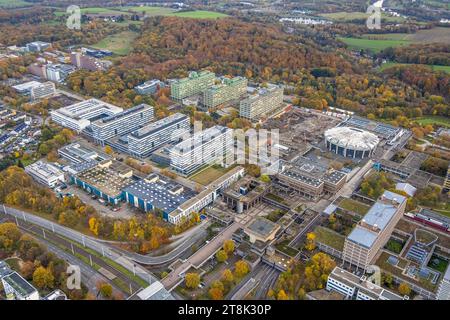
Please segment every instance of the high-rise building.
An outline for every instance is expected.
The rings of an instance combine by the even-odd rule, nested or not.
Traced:
[[[407,199],[403,196],[389,191],[385,191],[374,204],[363,218],[346,238],[344,244],[343,256],[342,257],[343,261],[362,269],[366,269],[373,261],[376,254],[386,243],[389,239],[396,225],[402,216],[405,210]]]
[[[107,103],[97,99],[90,99],[56,110],[50,112],[52,121],[70,129],[80,132],[88,126],[94,121],[123,112],[122,108]]]
[[[215,126],[200,132],[181,142],[170,149],[171,165],[174,170],[181,174],[186,176],[191,174],[203,166],[214,163],[224,164],[227,162],[226,158],[234,146],[233,141],[233,133],[231,129],[221,126]]]
[[[147,125],[131,133],[128,137],[128,152],[131,154],[140,158],[146,157],[154,151],[167,143],[179,141],[185,134],[189,134],[190,128],[190,121],[189,117],[183,114],[177,113]]]
[[[103,146],[105,141],[106,140],[119,135],[124,135],[140,128],[153,120],[154,116],[153,107],[145,104],[141,104],[121,112],[95,121],[91,123],[90,128],[94,140]]]
[[[262,88],[255,94],[250,95],[245,99],[240,102],[240,116],[244,118],[248,119],[252,121],[259,121],[261,117],[267,116],[283,106],[283,88],[273,84],[269,84],[267,88]]]
[[[207,108],[213,108],[221,104],[238,99],[246,93],[247,87],[247,79],[243,77],[235,77],[231,79],[224,78],[222,83],[212,86],[206,89],[203,93],[203,105]]]
[[[92,71],[104,71],[108,69],[112,64],[112,62],[107,60],[101,60],[91,56],[85,55],[80,52],[72,52],[70,56],[71,63],[78,68],[82,69],[86,69]]]
[[[450,267],[448,266],[446,270],[445,274],[444,274],[439,286],[436,297],[437,300],[450,300]]]
[[[206,71],[194,72],[190,72],[188,77],[186,78],[176,80],[171,83],[171,98],[179,101],[187,97],[199,94],[214,84],[215,78],[215,74],[209,71],[205,70]]]

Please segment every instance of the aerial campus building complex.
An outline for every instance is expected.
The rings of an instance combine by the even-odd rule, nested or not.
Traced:
[[[226,158],[234,146],[233,135],[232,130],[226,127],[216,125],[215,126],[194,134],[189,138],[170,148],[171,165],[174,170],[179,173],[186,176],[191,174],[200,168],[205,165],[216,163],[223,164],[229,163]]]
[[[228,78],[223,78],[221,83],[212,86],[206,89],[203,93],[203,105],[207,108],[213,108],[224,103],[238,99],[246,93],[247,89],[247,79],[243,77],[235,77],[230,79]]]
[[[259,121],[261,118],[269,115],[275,111],[279,110],[283,103],[283,88],[279,86],[271,84],[268,84],[267,88],[260,88],[255,94],[251,94],[240,102],[239,111],[241,117],[248,119],[252,121]]]
[[[141,104],[121,112],[95,121],[91,123],[90,128],[94,141],[104,146],[105,141],[118,135],[124,135],[141,127],[153,120],[154,116],[153,107],[145,104]]]
[[[356,226],[348,236],[345,241],[342,259],[346,262],[359,268],[366,269],[373,260],[375,256],[388,240],[395,226],[403,215],[406,207],[406,197],[389,191],[385,191],[370,209],[360,222]]]
[[[372,155],[380,141],[378,137],[374,134],[360,129],[349,127],[336,127],[328,130],[324,133],[326,142],[327,149],[336,154],[346,157],[360,159],[366,158]]]
[[[94,98],[65,107],[50,112],[52,121],[62,126],[67,127],[78,132],[80,132],[87,127],[93,122],[99,119],[105,118],[122,112],[123,108],[121,108]]]
[[[189,134],[190,128],[190,120],[188,116],[180,113],[176,113],[167,117],[147,125],[135,131],[131,132],[128,136],[128,152],[132,155],[141,158],[145,157],[151,154],[151,153],[165,144],[171,142],[178,142],[184,135]]]
[[[215,74],[209,71],[205,71],[195,72],[194,71],[189,73],[189,76],[186,78],[176,80],[171,83],[171,98],[179,101],[187,97],[202,93],[205,90],[209,87],[213,85],[216,77]]]

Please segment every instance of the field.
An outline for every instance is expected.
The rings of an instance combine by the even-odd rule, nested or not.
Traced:
[[[435,42],[450,43],[450,32],[449,28],[441,27],[438,27],[430,29],[420,30],[415,33],[398,33],[376,34],[365,34],[361,36],[366,39],[379,40],[392,40],[409,41],[413,43],[426,43]]]
[[[391,62],[389,62],[381,65],[379,69],[382,71],[392,67],[399,66],[415,66],[419,64],[407,64]],[[419,65],[422,66],[426,66],[430,68],[435,71],[443,71],[449,73],[450,73],[450,66],[432,65]]]
[[[93,48],[98,49],[108,50],[118,55],[127,55],[132,48],[132,44],[134,40],[137,36],[137,33],[129,31],[125,31],[117,34],[106,37],[96,44],[92,45]]]
[[[336,12],[334,13],[327,13],[321,14],[319,15],[325,18],[337,21],[346,21],[361,20],[366,19],[371,15],[363,12]],[[405,19],[402,17],[395,17],[382,13],[381,18],[382,16],[382,21],[385,20],[391,22],[403,22]]]
[[[389,47],[395,47],[399,46],[408,45],[411,43],[409,40],[387,40],[369,39],[359,38],[343,37],[337,38],[344,42],[350,49],[357,50],[365,49],[376,53]]]
[[[22,0],[0,0],[0,8],[16,8],[21,7],[30,6],[33,4]]]
[[[221,18],[229,16],[222,13],[210,11],[187,11],[179,12],[170,8],[149,6],[125,6],[123,7],[113,7],[109,8],[91,7],[81,9],[82,14],[91,14],[114,15],[131,15],[131,13],[144,13],[148,16],[173,16],[185,18],[206,19],[214,19]],[[62,11],[56,11],[55,14],[57,16],[62,16],[66,15],[66,12]],[[0,0],[0,1],[12,1],[10,0]]]
[[[228,168],[223,168],[219,166],[211,166],[195,174],[189,178],[191,180],[195,182],[205,186],[209,184],[220,177],[228,171]]]
[[[187,18],[204,19],[214,19],[227,17],[228,15],[222,13],[209,11],[191,11],[187,12],[180,12],[172,14],[171,15],[179,17]]]
[[[418,123],[423,126],[426,125],[430,124],[433,125],[438,125],[450,128],[450,118],[442,116],[425,116],[423,117],[414,119],[414,121]]]

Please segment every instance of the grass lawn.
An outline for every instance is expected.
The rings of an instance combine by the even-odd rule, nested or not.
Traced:
[[[369,211],[370,207],[360,202],[353,200],[354,199],[345,198],[339,203],[339,207],[345,210],[347,210],[356,213],[360,215],[364,215]]]
[[[280,251],[290,256],[290,257],[294,257],[298,254],[298,250],[288,246],[289,240],[285,240],[275,245],[276,248]]]
[[[423,126],[426,125],[430,124],[433,125],[437,125],[446,127],[450,127],[450,118],[442,116],[425,116],[423,117],[422,117],[414,119],[412,120]]]
[[[0,8],[13,8],[24,7],[33,5],[32,3],[21,0],[0,0]]]
[[[122,7],[115,7],[114,9],[118,10],[119,11],[124,11],[133,12],[144,13],[148,16],[169,15],[175,12],[176,11],[170,8],[161,7],[149,6],[124,6]]]
[[[204,169],[190,177],[188,178],[191,180],[195,182],[205,186],[209,184],[223,175],[227,172],[228,172],[230,168],[224,168],[220,166],[216,165],[214,165],[205,169]]]
[[[321,16],[328,19],[339,21],[365,20],[369,18],[370,16],[371,15],[364,12],[336,12],[334,13],[330,13],[318,14]],[[381,17],[382,21],[384,20],[390,22],[401,22],[405,20],[404,18],[400,17],[395,17],[382,13]]]
[[[195,11],[179,12],[171,14],[170,15],[178,17],[188,18],[203,19],[211,19],[224,18],[229,16],[227,15],[222,13],[209,11],[204,11],[198,10],[200,11]]]
[[[367,39],[362,38],[342,37],[337,38],[345,43],[350,49],[357,50],[365,49],[376,53],[389,47],[394,47],[408,45],[411,43],[409,40],[389,40]]]
[[[133,41],[138,35],[137,33],[129,31],[125,31],[120,33],[109,36],[103,39],[96,44],[92,45],[93,48],[100,49],[108,50],[118,55],[127,55],[131,50]]]
[[[329,246],[337,250],[342,251],[344,247],[344,245],[345,237],[330,229],[320,226],[319,226],[315,228],[314,233],[316,236],[316,241]]]
[[[446,270],[449,262],[437,256],[433,255],[430,260],[427,266],[433,269],[442,273],[445,273]]]

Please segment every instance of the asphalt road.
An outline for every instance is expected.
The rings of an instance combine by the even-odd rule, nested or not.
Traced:
[[[76,255],[81,256],[88,261],[92,261],[92,266],[99,266],[96,268],[103,268],[109,272],[122,283],[120,291],[126,295],[130,295],[143,287],[133,279],[129,277],[97,256],[92,254],[83,248],[72,244],[71,242],[55,233],[49,231],[45,232],[42,228],[31,223],[23,221],[18,221],[21,229],[37,237],[42,238],[48,243],[50,242],[50,248],[55,250],[59,254],[64,255],[66,259],[73,262],[73,264],[80,266],[80,271],[90,278],[93,277],[97,277],[95,269],[85,263],[80,264],[80,258],[76,258]],[[92,290],[92,285],[88,287]],[[69,254],[72,250],[73,254]],[[115,286],[117,290],[119,288]]]

